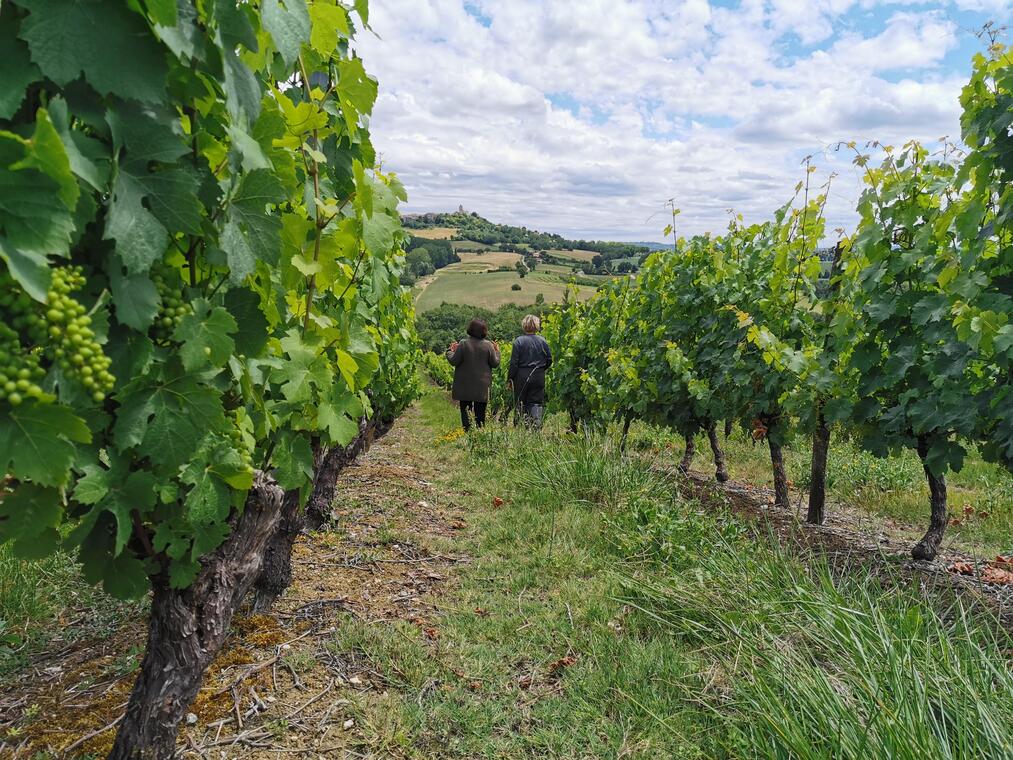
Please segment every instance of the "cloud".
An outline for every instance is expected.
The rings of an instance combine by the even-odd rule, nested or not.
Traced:
[[[889,143],[959,134],[959,91],[969,72],[969,60],[949,69],[950,53],[968,42],[968,12],[979,26],[1007,0],[957,0],[960,24],[941,0],[742,0],[733,7],[704,0],[467,0],[387,0],[372,7],[373,35],[362,35],[357,49],[381,84],[372,123],[373,139],[387,169],[396,171],[409,189],[409,211],[450,210],[461,204],[493,219],[585,238],[659,239],[665,200],[674,196],[683,210],[679,228],[686,233],[724,230],[730,206],[757,221],[788,199],[804,171],[801,161],[811,154],[823,181],[836,172],[828,208],[832,225],[850,226],[861,180],[849,157],[828,147],[841,140],[879,140]]]

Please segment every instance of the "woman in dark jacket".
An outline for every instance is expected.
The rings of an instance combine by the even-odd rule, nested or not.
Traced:
[[[537,334],[540,328],[540,318],[534,315],[526,315],[522,321],[523,335],[515,339],[513,343],[507,381],[514,392],[516,410],[521,414],[526,424],[537,428],[541,427],[544,410],[545,396],[545,374],[552,363],[551,349],[545,339]]]
[[[481,319],[472,319],[467,330],[468,336],[464,341],[453,343],[447,353],[447,359],[455,368],[452,390],[452,398],[460,403],[461,420],[465,431],[470,430],[471,424],[468,411],[474,409],[475,425],[480,428],[484,426],[486,410],[492,378],[492,370],[500,364],[500,352],[496,343],[485,339],[487,334],[487,324]]]

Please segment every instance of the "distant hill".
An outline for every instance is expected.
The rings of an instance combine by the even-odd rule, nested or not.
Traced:
[[[645,241],[638,241],[629,243],[631,245],[645,248],[651,251],[666,250],[672,250],[672,243],[664,243]]]
[[[558,234],[541,232],[523,227],[493,223],[476,213],[459,208],[457,212],[439,213],[405,214],[401,219],[408,230],[455,229],[453,239],[475,241],[505,250],[528,251],[576,250],[591,251],[600,254],[605,261],[620,259],[636,259],[664,245],[655,243],[634,243],[611,241],[567,239]]]

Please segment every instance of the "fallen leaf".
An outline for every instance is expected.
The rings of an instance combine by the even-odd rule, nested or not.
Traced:
[[[569,655],[550,664],[548,669],[550,674],[556,673],[558,671],[572,666],[576,661],[576,656]]]
[[[481,617],[488,617],[490,613],[486,610],[480,607],[475,607],[474,612]]]
[[[481,689],[482,684],[478,681],[472,681],[468,683],[468,688],[472,691],[477,691]]]
[[[973,563],[965,561],[959,561],[950,565],[947,569],[947,571],[963,575],[975,575],[975,569]]]
[[[518,685],[522,690],[526,690],[530,688],[533,682],[531,676],[524,676],[518,679]]]
[[[494,497],[492,503],[495,508],[499,508],[504,504],[504,500],[498,496]]]

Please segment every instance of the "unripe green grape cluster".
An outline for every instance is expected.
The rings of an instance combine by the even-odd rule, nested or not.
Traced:
[[[15,406],[28,397],[39,398],[42,394],[36,383],[46,373],[39,364],[40,351],[55,360],[67,376],[80,382],[96,402],[101,402],[112,388],[115,380],[109,369],[111,362],[97,342],[84,306],[69,295],[86,283],[80,267],[59,267],[51,270],[51,281],[45,304],[40,304],[15,287],[9,277],[5,278],[0,305],[10,316],[6,331],[3,337],[6,379],[2,383],[7,401]],[[22,349],[20,337],[23,333],[33,345],[33,350]],[[14,366],[11,361],[21,362],[21,366]]]
[[[253,469],[252,453],[243,435],[239,410],[235,410],[232,415],[232,420],[233,424],[230,430],[229,435],[232,443],[234,447],[239,454],[244,465],[251,473]]]
[[[17,333],[5,324],[0,324],[0,401],[5,401],[16,407],[27,398],[41,398],[44,394],[38,383],[45,375],[45,370],[39,365],[39,352],[30,352],[25,350],[20,343]]]
[[[183,283],[179,271],[159,263],[152,270],[152,280],[159,294],[161,303],[160,309],[151,329],[152,337],[157,341],[163,343],[169,341],[175,329],[178,325],[182,317],[192,313],[192,308],[183,296]]]

